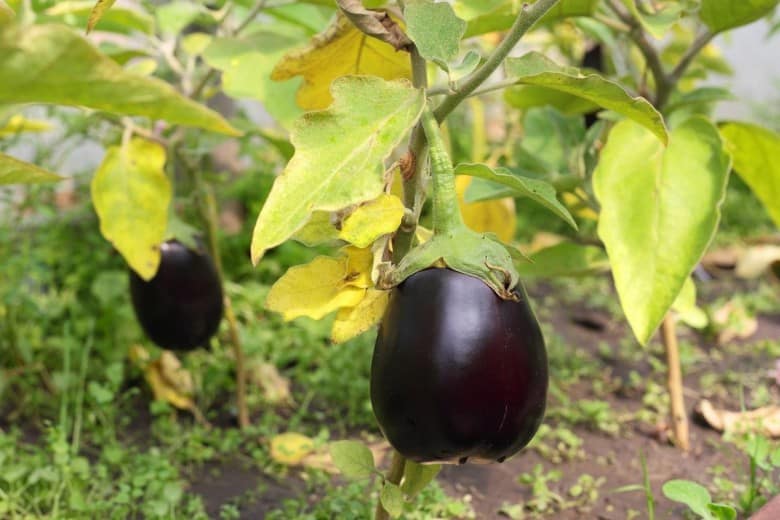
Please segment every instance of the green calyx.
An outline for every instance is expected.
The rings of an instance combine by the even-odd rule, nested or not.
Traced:
[[[438,125],[430,110],[425,110],[422,121],[429,145],[433,188],[433,237],[428,241],[414,248],[393,268],[386,269],[381,273],[379,285],[388,288],[395,286],[416,272],[432,267],[444,267],[481,279],[503,299],[518,300],[515,289],[519,282],[519,276],[514,266],[512,256],[506,247],[494,235],[474,232],[464,224],[457,199],[453,167],[440,135]]]

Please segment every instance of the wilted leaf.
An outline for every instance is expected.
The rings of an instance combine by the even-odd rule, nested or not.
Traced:
[[[369,246],[380,236],[394,232],[400,224],[404,214],[404,205],[398,197],[392,195],[382,194],[378,198],[361,205],[348,217],[344,221],[338,236],[343,240],[351,243],[360,248],[365,248]]]
[[[281,176],[277,178],[258,218],[252,240],[252,260],[256,264],[267,249],[281,243],[301,228],[315,210],[333,211],[377,197],[382,192],[384,167],[383,160],[394,148],[419,117],[424,104],[424,96],[405,82],[386,82],[382,79],[363,76],[351,76],[336,80],[333,84],[334,103],[330,110],[305,114],[294,126],[291,137],[296,152]]]
[[[307,47],[288,53],[277,64],[272,73],[272,79],[279,81],[285,80],[298,76],[304,76],[304,81],[296,97],[298,105],[305,110],[325,109],[333,100],[330,89],[332,82],[340,77],[353,74],[375,76],[388,80],[411,77],[410,60],[406,53],[396,51],[391,45],[366,36],[349,21],[343,14],[339,13],[332,25],[322,33],[314,37]],[[373,99],[380,100],[382,94],[378,92]]]
[[[390,292],[368,288],[364,297],[356,306],[339,310],[332,327],[331,340],[335,343],[342,343],[351,339],[368,330],[381,320],[389,299]]]
[[[759,200],[763,203],[776,226],[780,227],[780,135],[762,127],[746,123],[729,123],[721,127],[720,131],[727,149],[732,156],[734,169],[750,188]]]
[[[373,475],[375,470],[375,465],[373,455],[370,449],[361,442],[348,440],[343,440],[330,443],[330,451],[333,462],[340,472],[346,477],[350,479],[358,479],[367,478]]]
[[[633,97],[618,84],[595,74],[584,74],[576,68],[561,66],[537,52],[530,52],[519,58],[509,58],[506,62],[506,69],[509,77],[517,80],[518,84],[541,86],[583,98],[600,106],[625,116],[644,126],[659,138],[663,143],[668,143],[668,134],[661,114],[643,97]]]
[[[120,65],[98,51],[79,35],[65,26],[48,24],[19,27],[12,25],[4,27],[0,34],[0,94],[1,103],[48,103],[72,106],[81,106],[119,114],[144,116],[154,119],[163,119],[171,123],[194,126],[232,135],[240,134],[221,115],[181,95],[170,85],[159,79],[142,77],[126,73]]]
[[[507,243],[513,241],[516,225],[516,215],[514,199],[508,198],[500,199],[482,202],[468,203],[464,201],[464,195],[469,185],[472,181],[471,177],[461,176],[456,178],[456,186],[461,213],[464,221],[469,228],[480,233],[487,232],[493,233],[502,241]]]
[[[144,370],[144,375],[152,390],[156,400],[165,401],[179,409],[192,410],[195,406],[192,397],[194,390],[194,386],[191,374],[184,368],[174,354],[168,351],[163,351],[160,357],[148,364]]]
[[[270,446],[270,456],[275,462],[286,465],[297,465],[301,463],[305,457],[311,453],[314,449],[314,441],[310,438],[302,434],[291,432],[286,432],[275,436],[271,439]]]
[[[55,174],[30,163],[24,162],[7,155],[0,153],[0,185],[17,184],[33,184],[55,182],[62,180],[63,178]]]
[[[114,4],[116,0],[98,0],[95,4],[90,13],[89,18],[87,23],[86,32],[89,33],[95,26],[102,17],[105,11],[111,8]]]
[[[288,321],[300,316],[306,316],[317,319],[343,307],[354,307],[364,298],[365,289],[348,284],[348,257],[333,258],[320,256],[308,264],[291,267],[272,287],[268,294],[265,304],[266,308],[272,311],[281,313],[284,319]]]
[[[92,201],[100,221],[100,232],[123,256],[131,268],[145,280],[149,280],[156,274],[160,260],[159,246],[164,239],[168,220],[168,211],[172,195],[171,185],[164,171],[166,156],[165,149],[159,144],[140,139],[133,139],[121,147],[115,146],[109,148],[91,183]]]
[[[743,433],[748,432],[755,432],[772,437],[780,437],[780,406],[769,406],[743,412],[735,412],[722,409],[717,409],[707,400],[703,400],[697,407],[697,411],[711,427],[719,431]]]
[[[610,133],[593,178],[594,189],[601,206],[598,233],[606,247],[620,301],[630,325],[640,343],[645,344],[655,331],[710,242],[717,228],[730,165],[716,129],[704,118],[694,118],[675,128],[666,148],[646,129],[629,120],[618,123]]]
[[[433,61],[447,70],[447,64],[458,55],[460,40],[466,29],[466,22],[457,17],[449,4],[444,2],[437,3],[429,2],[415,2],[408,5],[403,12],[407,25],[407,33],[414,42],[420,55],[429,61]]]
[[[247,376],[250,382],[260,387],[262,391],[265,401],[272,405],[293,405],[294,401],[290,389],[290,383],[289,379],[280,374],[276,366],[270,363],[262,362],[250,364],[247,371]]]

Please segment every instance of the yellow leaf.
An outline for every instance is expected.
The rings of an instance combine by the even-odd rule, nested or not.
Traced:
[[[281,464],[288,465],[297,465],[309,454],[314,450],[314,441],[310,438],[301,434],[292,432],[287,432],[275,436],[271,439],[270,446],[270,455],[273,460]]]
[[[339,311],[332,327],[331,338],[334,343],[342,343],[357,336],[362,333],[368,330],[380,321],[389,300],[390,292],[373,289],[368,289],[362,301],[354,307],[350,308],[344,308]]]
[[[477,232],[487,232],[494,233],[501,240],[505,242],[511,242],[514,237],[516,222],[516,217],[514,200],[509,198],[472,203],[464,203],[464,193],[473,178],[466,176],[458,176],[456,180],[456,188],[464,221],[468,227]]]
[[[159,246],[165,237],[168,219],[168,209],[172,195],[171,185],[164,171],[166,156],[165,150],[161,145],[141,139],[134,139],[121,147],[116,146],[109,148],[91,183],[91,197],[100,221],[100,230],[104,237],[114,245],[130,266],[145,280],[150,280],[156,273],[160,260]]]
[[[0,137],[18,134],[24,132],[33,132],[38,133],[45,132],[51,129],[51,125],[49,122],[42,120],[28,119],[21,115],[15,115],[10,118],[2,125],[0,127]]]
[[[365,289],[348,284],[348,257],[333,258],[320,256],[316,258],[310,263],[290,268],[273,286],[269,292],[265,304],[267,309],[281,313],[284,319],[288,321],[300,316],[307,316],[315,319],[319,319],[331,312],[343,307],[351,307],[358,304],[364,296]]]
[[[393,195],[382,194],[377,198],[360,206],[348,217],[344,221],[338,237],[358,247],[365,248],[371,245],[375,240],[384,235],[394,232],[400,224],[404,214],[404,206],[400,199]]]
[[[148,364],[143,372],[152,390],[156,400],[166,401],[178,409],[193,410],[195,406],[191,398],[194,387],[191,374],[186,369],[182,368],[180,361],[170,351],[163,351],[162,355],[156,360]]]
[[[411,79],[410,61],[406,52],[396,52],[391,45],[366,36],[360,31],[345,17],[339,13],[334,23],[322,33],[315,36],[307,46],[285,55],[273,70],[271,78],[278,81],[285,80],[301,75],[305,79],[297,93],[296,101],[299,106],[306,110],[324,109],[332,103],[330,84],[336,78],[347,75],[364,75],[377,76],[387,80],[402,78]]]
[[[368,248],[359,248],[352,246],[346,246],[342,251],[346,253],[347,259],[347,272],[345,280],[348,285],[365,289],[374,286],[371,278],[371,274],[373,263],[373,252]]]

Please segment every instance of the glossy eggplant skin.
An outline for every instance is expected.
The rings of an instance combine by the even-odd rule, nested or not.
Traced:
[[[427,269],[411,276],[394,289],[379,330],[371,366],[371,399],[375,415],[382,431],[392,446],[404,456],[417,462],[465,461],[469,459],[500,462],[516,453],[531,440],[541,423],[545,410],[548,379],[546,350],[539,326],[521,289],[519,302],[503,300],[479,279],[447,269]]]
[[[139,277],[134,271],[130,270],[130,291],[136,316],[149,339],[161,347],[172,350],[191,350],[204,345],[216,333],[223,314],[223,294],[219,277],[213,262],[209,256],[192,250],[177,241],[167,241],[161,245],[161,262],[156,276],[148,282]]]

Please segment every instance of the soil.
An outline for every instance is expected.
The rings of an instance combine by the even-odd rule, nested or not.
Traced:
[[[555,469],[563,473],[560,480],[549,484],[550,490],[571,502],[568,491],[582,474],[605,479],[598,491],[598,498],[584,507],[570,506],[562,510],[551,509],[546,513],[535,516],[527,512],[527,518],[579,519],[584,518],[619,520],[630,518],[648,518],[645,491],[639,487],[643,481],[641,453],[646,459],[648,477],[655,497],[656,518],[683,518],[686,507],[665,499],[661,492],[662,483],[675,478],[691,479],[707,485],[713,480],[712,468],[725,467],[725,476],[736,482],[747,482],[748,460],[734,446],[723,441],[720,434],[695,419],[693,409],[700,395],[699,378],[702,374],[725,370],[760,369],[774,365],[774,360],[762,359],[747,350],[742,354],[708,358],[685,376],[686,405],[690,413],[690,452],[685,453],[673,446],[667,426],[662,424],[655,428],[635,421],[623,424],[618,437],[581,427],[571,428],[583,441],[585,455],[582,459],[553,464],[529,448],[503,464],[483,465],[449,465],[444,467],[437,479],[451,496],[469,496],[478,519],[508,518],[500,513],[503,504],[517,504],[532,499],[531,487],[518,484],[518,475],[532,472],[537,464],[543,464],[545,472]],[[240,496],[249,497],[241,506],[241,518],[256,519],[280,505],[284,499],[300,496],[305,487],[294,471],[284,480],[276,481],[255,471],[242,469],[240,464],[224,464],[210,467],[195,477],[191,490],[203,496],[210,515],[216,518],[221,504]],[[665,385],[664,377],[652,372],[649,363],[604,358],[598,349],[599,344],[614,344],[627,333],[625,324],[610,322],[606,314],[578,308],[560,310],[554,319],[554,329],[571,344],[578,346],[608,365],[612,376],[619,379],[625,378],[631,369],[639,371],[642,377],[655,377],[659,385]],[[613,410],[619,413],[641,408],[641,393],[615,391],[606,398]],[[759,316],[757,331],[747,342],[780,338],[780,316]],[[593,388],[587,382],[570,388],[568,397],[573,400],[594,398]],[[739,395],[715,399],[717,405],[739,410]],[[680,332],[685,338],[707,349],[714,348],[712,340]],[[630,490],[619,490],[627,486],[637,486]],[[381,465],[385,468],[389,461],[383,459]],[[536,291],[548,292],[543,286]]]

